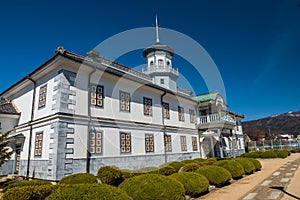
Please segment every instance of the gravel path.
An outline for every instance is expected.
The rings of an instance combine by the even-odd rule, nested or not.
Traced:
[[[300,159],[300,153],[296,153],[284,159],[259,159],[263,165],[262,170],[251,175],[236,181],[229,185],[222,188],[217,189],[214,191],[197,199],[216,200],[238,200],[243,198],[247,196],[253,189],[262,184],[267,186],[271,184],[271,182],[263,182],[269,180],[268,178],[272,176],[278,170],[287,163],[291,163],[295,161]],[[290,177],[288,181],[286,178],[283,182],[287,185],[287,191],[296,196],[300,197],[299,192],[299,173],[300,167],[297,168],[297,170],[291,170],[296,172],[294,178],[293,176],[294,172],[285,172],[288,173],[293,173]],[[267,190],[262,190],[263,192],[248,197],[248,199],[268,199],[269,195],[263,198],[258,197],[263,194]],[[276,199],[280,199],[282,192],[277,197],[278,193],[274,193],[273,195]],[[284,200],[296,199],[289,196],[291,195],[287,195],[282,198],[290,198]],[[289,165],[298,165],[299,161],[298,164],[286,164]],[[280,192],[280,191],[275,189],[275,191]],[[289,168],[296,168],[294,166]],[[282,180],[280,178],[279,182]],[[291,183],[288,185],[289,181]],[[283,175],[284,173],[280,174]],[[287,169],[287,167],[284,168]]]

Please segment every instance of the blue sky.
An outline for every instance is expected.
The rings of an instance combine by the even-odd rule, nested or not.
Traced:
[[[54,55],[54,50],[60,45],[71,51],[84,55],[104,40],[120,32],[135,28],[152,26],[155,22],[155,15],[157,14],[162,27],[178,31],[187,35],[195,40],[204,47],[216,64],[224,81],[229,109],[245,115],[245,120],[255,119],[284,112],[300,110],[300,5],[300,0],[235,0],[166,1],[162,0],[140,1],[55,1],[13,1],[0,1],[0,45],[1,70],[0,79],[0,91],[4,90],[39,66]],[[173,62],[188,80],[196,93],[206,93],[207,89],[201,77],[193,77],[193,68],[187,61],[176,55]],[[118,61],[129,66],[136,66],[145,62],[140,51],[136,51],[122,57]]]

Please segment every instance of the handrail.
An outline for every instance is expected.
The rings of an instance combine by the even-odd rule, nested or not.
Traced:
[[[235,121],[228,116],[227,115],[223,116],[222,116],[218,113],[214,113],[216,114],[211,114],[203,116],[199,116],[198,119],[198,124],[203,125],[207,124],[220,123],[226,123],[235,124]]]

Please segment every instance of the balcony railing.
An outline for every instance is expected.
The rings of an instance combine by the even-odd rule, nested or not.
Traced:
[[[168,67],[164,67],[152,65],[154,66],[150,68],[143,68],[142,71],[143,73],[147,74],[155,72],[169,72],[174,74],[177,75],[179,74],[178,69],[178,68],[176,69]]]
[[[236,122],[233,118],[228,115],[222,116],[218,113],[214,114],[212,114],[204,116],[199,116],[198,119],[198,124],[201,125],[215,124],[224,123],[235,125],[236,123]]]

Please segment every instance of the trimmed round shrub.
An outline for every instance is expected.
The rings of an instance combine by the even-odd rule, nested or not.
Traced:
[[[185,165],[181,162],[175,161],[168,164],[168,165],[175,168],[175,169],[177,173],[180,169],[180,168],[184,166]]]
[[[222,160],[215,162],[214,165],[222,167],[229,171],[233,179],[237,179],[242,178],[242,177],[245,173],[243,166],[237,162],[236,162],[233,160]]]
[[[203,193],[207,191],[209,186],[209,182],[206,177],[198,173],[193,172],[187,173],[188,172],[184,172],[180,173],[172,174],[170,177],[175,179],[181,183],[183,184],[185,190],[185,194],[194,197],[198,197]]]
[[[138,169],[138,171],[140,171],[144,173],[152,173],[157,171],[159,169],[156,167],[149,166],[151,167],[146,167]]]
[[[122,177],[122,173],[120,169],[116,167],[110,166],[104,166],[99,169],[97,175],[98,179],[102,182],[100,183],[107,184],[116,186],[118,185],[123,181]]]
[[[75,174],[67,176],[63,178],[59,181],[59,184],[80,184],[97,183],[97,177],[92,174],[86,173],[77,173],[79,174]]]
[[[52,185],[52,183],[48,181],[42,180],[27,180],[23,181],[17,182],[10,184],[3,189],[3,192],[5,192],[9,189],[16,187],[29,186],[47,185]]]
[[[289,151],[285,150],[274,150],[273,152],[275,153],[278,158],[287,158],[285,157],[289,156]]]
[[[121,171],[122,176],[121,174],[123,180],[128,179],[126,178],[131,178],[132,177],[131,174],[132,171],[131,170],[123,169]]]
[[[213,163],[217,161],[217,158],[209,158],[207,159],[203,162],[202,163],[203,166],[209,165],[213,165]]]
[[[125,178],[126,176],[127,174],[127,178],[144,174],[153,173],[158,173],[158,168],[156,167],[144,167],[146,168],[142,168],[133,170],[125,170]],[[124,177],[124,174],[122,170],[122,177]],[[128,171],[129,173],[129,174],[127,173]]]
[[[137,176],[127,179],[119,185],[119,188],[123,190],[130,196],[135,200],[149,200],[153,199],[166,200],[172,199],[181,200],[185,200],[185,192],[184,188],[182,184],[176,180],[167,176],[160,175],[156,174],[145,174],[143,175]]]
[[[261,152],[260,157],[263,158],[277,158],[276,152],[275,154],[273,151],[264,151],[266,152]]]
[[[224,168],[219,166],[211,165],[212,166],[208,166],[200,167],[196,172],[201,174],[206,177],[211,185],[214,185],[218,187],[221,187],[227,184],[228,184],[232,177],[231,176],[230,172],[225,169]]]
[[[52,185],[42,185],[28,186],[24,186],[16,187],[9,189],[3,194],[2,199],[5,200],[40,200],[44,199],[52,193],[59,187],[62,187],[60,186],[50,184]]]
[[[236,158],[235,161],[236,161],[242,165],[244,169],[246,175],[247,174],[251,174],[255,171],[255,167],[253,163],[248,159],[250,158]]]
[[[199,164],[195,163],[191,163],[184,165],[180,171],[185,172],[194,172],[201,166]]]
[[[262,167],[262,166],[259,160],[253,158],[249,158],[249,160],[253,163],[255,167],[255,171],[260,171]]]
[[[74,185],[67,185],[69,186],[59,188],[49,196],[45,199],[48,200],[63,200],[67,199],[78,200],[86,199],[101,200],[106,200],[110,199],[119,200],[132,200],[132,198],[128,196],[125,192],[118,188],[105,184],[76,184]]]
[[[202,158],[201,158],[197,158],[192,160],[197,163],[201,162],[205,162],[207,160]]]
[[[177,173],[177,172],[174,167],[170,166],[164,166],[166,167],[159,168],[157,172],[158,174],[168,176],[172,174]]]
[[[210,158],[206,159],[206,161],[211,161],[216,162],[217,160],[217,158],[215,157]]]
[[[158,173],[158,169],[160,168],[154,167],[144,167],[146,168],[142,168],[133,170],[122,170],[122,177],[123,179],[130,178],[136,176],[142,175],[143,174],[154,173]]]
[[[258,152],[248,152],[250,153],[245,153],[241,155],[241,157],[254,158],[259,158],[260,157],[260,153]]]
[[[180,162],[184,165],[191,163],[195,163],[195,161],[193,160],[184,160]]]

